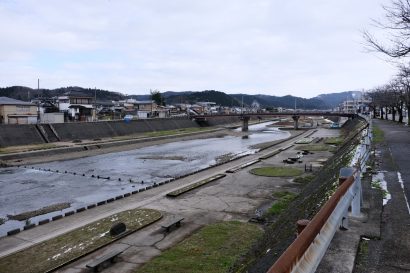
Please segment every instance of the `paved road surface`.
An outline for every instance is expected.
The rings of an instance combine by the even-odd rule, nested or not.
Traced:
[[[382,215],[381,232],[381,240],[373,240],[369,242],[369,257],[367,272],[390,273],[410,272],[410,210],[408,201],[410,201],[410,127],[405,126],[386,121],[374,120],[374,124],[384,131],[385,142],[377,145],[376,162],[379,162],[379,170],[384,171],[384,175],[391,198],[384,207]]]

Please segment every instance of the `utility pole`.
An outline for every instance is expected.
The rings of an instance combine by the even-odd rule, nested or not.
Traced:
[[[296,113],[296,98],[295,96],[294,106],[294,110]]]
[[[95,92],[94,97],[94,121],[98,120],[97,119],[97,114],[96,110],[97,112],[96,106],[97,108],[96,97],[96,86],[94,89]]]
[[[38,85],[37,89],[38,93],[37,106],[37,123],[40,123],[40,102],[39,93],[40,95],[39,89],[40,81],[38,77]]]
[[[241,114],[243,114],[243,94],[242,96],[242,101],[241,105],[242,103],[241,108]]]

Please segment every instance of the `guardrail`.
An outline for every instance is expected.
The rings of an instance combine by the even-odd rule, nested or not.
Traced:
[[[360,210],[362,202],[361,173],[365,168],[365,165],[370,153],[371,133],[371,122],[367,117],[363,117],[367,121],[369,126],[362,131],[362,138],[360,143],[357,147],[349,168],[343,168],[340,172],[341,175],[339,181],[340,185],[337,190],[314,217],[299,234],[295,240],[279,258],[267,273],[303,272],[304,273],[314,272],[322,259],[337,229],[342,228],[347,228],[348,224],[348,210],[351,206],[351,216],[360,216]]]

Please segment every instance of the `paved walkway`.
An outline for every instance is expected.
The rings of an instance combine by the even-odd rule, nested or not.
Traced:
[[[406,126],[396,124],[392,122],[374,120],[374,125],[379,127],[384,133],[385,142],[376,145],[376,164],[378,163],[378,170],[383,171],[387,186],[388,191],[391,195],[391,200],[385,205],[382,213],[381,230],[381,240],[372,240],[369,242],[368,265],[366,272],[395,273],[406,272],[410,272],[410,179],[410,128]]]

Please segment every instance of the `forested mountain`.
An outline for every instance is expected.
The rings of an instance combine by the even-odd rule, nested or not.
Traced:
[[[234,107],[242,105],[249,106],[253,104],[257,104],[264,108],[269,107],[281,107],[289,109],[295,108],[295,104],[297,109],[330,109],[336,107],[346,99],[361,98],[361,92],[355,91],[350,91],[338,93],[322,94],[316,97],[308,99],[304,98],[296,97],[290,95],[284,96],[276,96],[257,94],[259,95],[236,94],[230,95],[220,91],[211,90],[199,91],[201,92],[191,91],[181,91],[183,92],[167,91],[161,94],[167,105],[180,103],[193,104],[197,102],[214,102],[218,105]],[[142,95],[134,95],[126,96],[118,92],[113,92],[105,90],[76,87],[66,87],[54,89],[39,89],[39,90],[21,86],[14,86],[12,87],[0,88],[0,96],[4,96],[25,101],[39,97],[52,97],[61,95],[69,91],[73,91],[80,92],[92,97],[97,94],[97,101],[108,101],[121,100],[127,98],[133,98],[137,100],[150,100],[150,94]]]
[[[13,87],[0,88],[0,96],[8,97],[24,101],[29,101],[36,98],[41,97],[50,97],[59,96],[67,92],[75,91],[76,92],[80,92],[91,97],[97,96],[97,101],[103,101],[120,100],[126,97],[122,94],[117,92],[113,92],[99,89],[95,89],[78,87],[65,87],[54,89],[39,89],[39,90],[21,86],[11,86]]]

